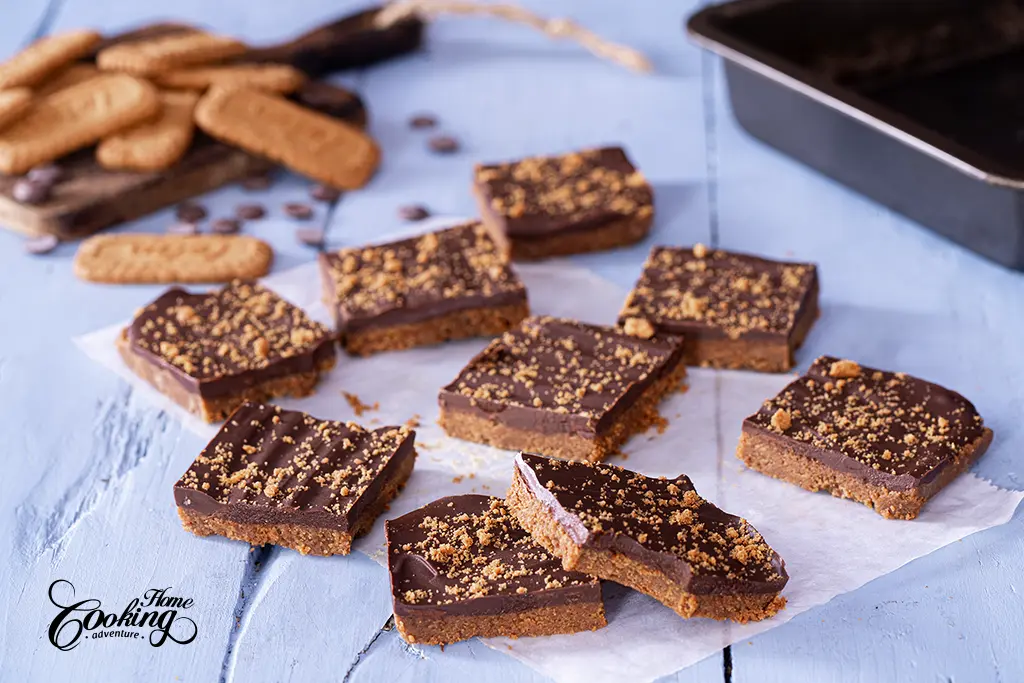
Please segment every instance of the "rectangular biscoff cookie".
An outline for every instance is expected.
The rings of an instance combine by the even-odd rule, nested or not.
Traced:
[[[703,617],[742,623],[770,618],[783,609],[787,600],[780,595],[789,578],[782,559],[747,520],[731,515],[699,496],[688,476],[653,478],[615,466],[561,461],[522,452],[515,457],[512,483],[505,502],[532,539],[561,559],[563,567],[629,586],[662,602],[684,618]]]
[[[213,86],[232,87],[246,87],[289,95],[303,86],[308,78],[303,72],[291,66],[283,64],[238,64],[234,65],[182,69],[154,75],[152,79],[159,86],[172,89],[183,89],[204,91]]]
[[[50,95],[56,92],[98,76],[102,73],[93,64],[83,63],[75,63],[66,67],[37,87],[33,89],[34,96],[41,98]]]
[[[29,110],[32,104],[33,100],[32,92],[27,88],[20,87],[7,90],[0,91],[0,130],[4,129],[23,117],[25,113]]]
[[[69,64],[89,53],[103,38],[99,33],[89,30],[75,30],[41,38],[10,59],[0,64],[0,89],[20,87],[30,87],[38,85],[65,65]]]
[[[248,49],[245,44],[233,38],[196,31],[147,40],[118,44],[100,51],[96,59],[98,67],[105,71],[121,71],[139,75],[150,75],[186,67],[217,63],[244,53]]]
[[[173,165],[183,157],[192,142],[194,132],[193,111],[199,97],[196,93],[181,91],[161,93],[162,113],[155,119],[115,134],[103,140],[96,149],[96,158],[100,165],[107,169],[140,171],[142,172],[163,170]]]
[[[372,139],[352,126],[288,101],[280,96],[248,88],[224,88],[214,87],[201,99],[195,110],[195,119],[200,128],[215,138],[283,164],[294,171],[339,189],[357,189],[366,184],[377,168],[380,158],[379,148]]]
[[[74,272],[81,279],[93,282],[121,284],[184,283],[214,283],[227,282],[237,278],[247,279],[260,277],[268,273],[273,257],[273,251],[267,243],[252,237],[236,235],[186,235],[115,234],[94,236],[82,242],[74,260]]]
[[[0,134],[0,171],[14,175],[22,174],[36,166],[53,160],[94,143],[107,136],[156,116],[160,110],[160,101],[156,89],[148,82],[123,74],[105,74],[52,94],[36,103],[27,114]]]

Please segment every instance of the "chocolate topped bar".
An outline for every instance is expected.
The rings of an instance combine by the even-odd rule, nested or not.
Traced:
[[[245,400],[260,400],[284,394],[305,395],[311,391],[320,373],[333,367],[335,360],[332,335],[326,327],[308,318],[303,311],[257,283],[236,281],[212,293],[191,293],[179,288],[169,290],[139,312],[122,336],[120,347],[122,355],[131,368],[182,405],[210,420],[221,419]]]
[[[807,372],[745,420],[738,456],[753,468],[812,490],[824,490],[865,503],[886,517],[915,518],[924,503],[984,453],[993,436],[972,404],[958,393],[902,373],[893,373],[860,366],[854,361],[821,356]]]
[[[633,334],[644,336],[666,333],[683,335],[686,340],[687,364],[784,372],[794,366],[793,353],[802,343],[817,314],[818,279],[814,264],[778,262],[753,256],[709,249],[699,244],[692,248],[656,247],[652,249],[638,281],[620,313],[619,324]]]
[[[600,584],[596,578],[562,569],[560,560],[535,543],[516,521],[500,499],[476,494],[443,498],[406,515],[387,522],[388,555],[395,614],[400,633],[410,642],[445,643],[474,636],[511,636],[544,635],[598,628],[605,625]]]
[[[786,602],[777,596],[789,580],[782,560],[747,521],[726,513],[698,495],[688,477],[652,478],[618,467],[600,464],[565,462],[523,452],[516,457],[513,482],[507,503],[534,539],[560,556],[564,566],[628,585],[658,599],[685,617],[705,616],[743,621],[765,618],[777,612]]]
[[[457,338],[498,334],[528,314],[526,290],[509,266],[506,257],[478,221],[382,245],[345,249],[320,256],[325,295],[335,315],[342,344],[351,352],[360,353],[422,345]]]
[[[256,544],[273,543],[316,554],[348,553],[353,536],[366,531],[408,476],[415,458],[414,433],[405,427],[384,427],[370,431],[356,424],[316,419],[303,413],[263,404],[246,402],[231,416],[174,487],[175,499],[186,528],[203,536],[214,533]]]
[[[596,460],[613,451],[631,435],[648,427],[657,419],[656,405],[667,392],[676,389],[685,373],[680,339],[669,336],[653,339],[639,339],[609,328],[549,317],[536,317],[525,320],[517,329],[505,333],[469,362],[456,379],[440,391],[441,423],[449,435],[511,449],[541,446],[546,453],[572,459]]]
[[[653,214],[653,192],[645,178],[632,164],[621,147],[607,147],[580,151],[558,156],[528,158],[514,162],[476,166],[474,187],[485,223],[504,241],[510,242],[514,258],[532,259],[608,248],[637,241],[647,234]]]

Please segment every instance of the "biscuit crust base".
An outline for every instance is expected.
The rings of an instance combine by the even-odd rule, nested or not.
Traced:
[[[802,346],[813,324],[820,315],[818,303],[819,287],[816,280],[808,294],[792,332],[787,339],[769,340],[749,340],[741,336],[735,340],[728,337],[702,338],[695,334],[684,334],[684,353],[686,365],[725,369],[749,370],[776,373],[790,371],[795,365],[795,351]]]
[[[740,593],[716,595],[690,593],[684,590],[671,578],[661,571],[615,551],[588,548],[577,545],[554,517],[550,509],[533,495],[517,470],[506,498],[506,504],[534,540],[561,559],[564,569],[579,571],[627,586],[655,598],[684,618],[701,617],[745,623],[770,618],[784,608],[787,600],[778,593]]]
[[[409,643],[433,645],[443,645],[477,637],[530,637],[572,633],[603,628],[607,624],[602,601],[597,601],[535,608],[513,613],[486,615],[395,615],[395,621],[402,638]],[[431,611],[437,614],[443,607]]]
[[[448,436],[510,450],[520,450],[568,460],[597,462],[618,452],[620,447],[634,434],[641,433],[662,421],[657,406],[665,396],[677,390],[686,375],[686,366],[681,360],[671,372],[648,387],[618,419],[606,433],[592,438],[567,433],[549,434],[509,426],[474,413],[441,407],[439,423]]]
[[[185,409],[211,423],[226,420],[244,401],[264,402],[279,396],[303,397],[311,395],[322,374],[332,369],[337,361],[333,356],[320,363],[315,371],[294,374],[276,378],[254,385],[234,394],[210,398],[205,398],[183,386],[172,372],[150,362],[132,350],[127,338],[127,334],[124,330],[117,340],[118,351],[126,364],[133,372],[166,396]]]
[[[217,535],[246,542],[256,546],[271,544],[293,549],[303,554],[325,556],[350,554],[353,539],[368,532],[375,521],[403,488],[414,467],[415,451],[400,466],[385,483],[377,498],[362,514],[348,531],[295,524],[266,524],[238,522],[217,514],[204,514],[188,508],[178,506],[178,512],[185,529],[199,536]]]
[[[910,520],[916,518],[927,501],[964,472],[985,453],[993,437],[992,431],[986,428],[983,435],[960,451],[946,468],[933,480],[921,486],[907,490],[891,490],[882,485],[869,483],[854,475],[840,472],[815,459],[797,453],[779,439],[750,430],[744,426],[736,456],[749,467],[769,476],[794,484],[811,492],[824,491],[836,497],[850,499],[868,506],[887,519]]]
[[[403,350],[417,347],[434,345],[449,341],[477,337],[490,337],[498,335],[512,328],[529,315],[529,305],[525,302],[497,307],[483,307],[456,311],[420,322],[368,329],[350,333],[342,333],[339,337],[341,346],[351,355],[366,356],[379,352]]]

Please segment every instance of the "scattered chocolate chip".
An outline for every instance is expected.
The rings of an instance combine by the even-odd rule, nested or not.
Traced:
[[[215,221],[211,224],[210,228],[213,233],[225,235],[230,234],[235,234],[240,231],[241,225],[238,220],[226,218],[222,218]]]
[[[238,218],[244,220],[258,220],[266,216],[266,210],[261,204],[241,204],[236,207],[235,213]]]
[[[273,178],[269,173],[265,173],[247,177],[240,182],[243,188],[249,191],[262,191],[270,188],[273,183]]]
[[[53,235],[41,235],[24,241],[24,250],[28,253],[36,255],[44,255],[54,250],[57,246],[59,242],[58,238]]]
[[[311,207],[302,203],[291,202],[284,204],[284,210],[287,215],[298,220],[308,220],[312,218],[314,213]]]
[[[326,203],[332,203],[338,200],[341,195],[340,191],[332,187],[320,184],[318,184],[311,189],[310,194],[314,200]]]
[[[63,170],[58,166],[54,164],[49,164],[37,167],[30,170],[26,177],[30,180],[48,185],[52,185],[61,179],[63,175]]]
[[[430,216],[430,212],[424,207],[420,205],[407,205],[399,208],[399,214],[401,218],[407,221],[418,221],[426,219]]]
[[[412,117],[409,121],[409,126],[414,129],[425,129],[434,128],[437,124],[437,118],[428,114],[421,114]]]
[[[207,217],[207,211],[202,205],[191,202],[185,202],[177,206],[176,215],[178,220],[189,223],[197,223]]]
[[[460,146],[458,140],[451,136],[447,135],[438,135],[430,138],[428,142],[429,149],[435,153],[444,154],[449,154],[454,153],[459,150]]]
[[[44,203],[51,196],[51,185],[23,178],[15,182],[12,191],[12,196],[18,203],[34,205]]]
[[[180,221],[167,227],[167,234],[186,235],[194,235],[198,233],[198,228],[195,223],[184,221]]]
[[[308,246],[319,247],[323,245],[325,237],[324,231],[322,229],[314,228],[301,228],[296,231],[296,236],[299,241]]]

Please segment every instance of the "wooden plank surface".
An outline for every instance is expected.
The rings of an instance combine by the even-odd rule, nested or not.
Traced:
[[[994,268],[747,139],[730,119],[719,67],[682,38],[682,18],[697,3],[644,0],[615,6],[578,0],[522,3],[548,15],[567,14],[606,37],[641,47],[655,60],[657,74],[642,77],[596,60],[575,46],[554,43],[523,29],[484,20],[442,20],[430,29],[426,53],[343,78],[364,95],[385,156],[381,174],[366,188],[316,212],[332,246],[360,243],[402,229],[396,206],[418,201],[440,214],[471,215],[468,174],[473,163],[621,140],[657,188],[656,232],[641,246],[577,260],[622,285],[630,285],[650,244],[702,241],[764,254],[812,259],[822,264],[826,310],[801,358],[825,351],[848,354],[948,381],[974,398],[1003,443],[977,469],[1001,485],[1021,488],[1016,462],[1024,448],[1024,359],[1017,348],[1024,335],[1024,277]],[[0,554],[0,624],[0,681],[158,680],[541,681],[544,677],[477,641],[444,648],[408,648],[387,623],[387,576],[366,557],[316,559],[219,540],[193,538],[180,530],[169,488],[203,444],[75,350],[71,337],[125,318],[160,288],[90,286],[72,278],[68,244],[46,259],[24,256],[16,236],[0,234],[0,319],[10,322],[0,340],[0,407],[8,464],[0,481]],[[958,543],[670,678],[676,681],[791,681],[1016,680],[1024,676],[1024,658],[1014,640],[1024,614],[1016,587],[1024,554],[1019,517],[1014,522]],[[59,577],[73,581],[78,594],[117,607],[146,588],[170,586],[195,599],[199,637],[189,646],[132,647],[116,642],[87,643],[71,653],[56,651],[44,637],[52,612],[45,589]],[[241,0],[180,0],[169,7],[147,2],[66,0],[53,6],[53,28],[89,25],[112,31],[160,17],[192,21],[257,40],[279,40],[363,3],[316,0],[256,6]],[[279,211],[282,202],[306,199],[309,182],[287,175],[268,193],[255,197],[233,186],[204,199],[213,217],[227,216],[240,201],[261,200],[273,214],[246,229],[274,244],[277,270],[306,262],[315,254],[293,238],[296,225]],[[461,153],[441,159],[426,152],[424,136],[405,127],[410,113],[432,111],[465,145]],[[48,7],[20,3],[0,24],[0,52],[19,46],[38,26]],[[173,218],[165,211],[121,229],[162,231]]]

